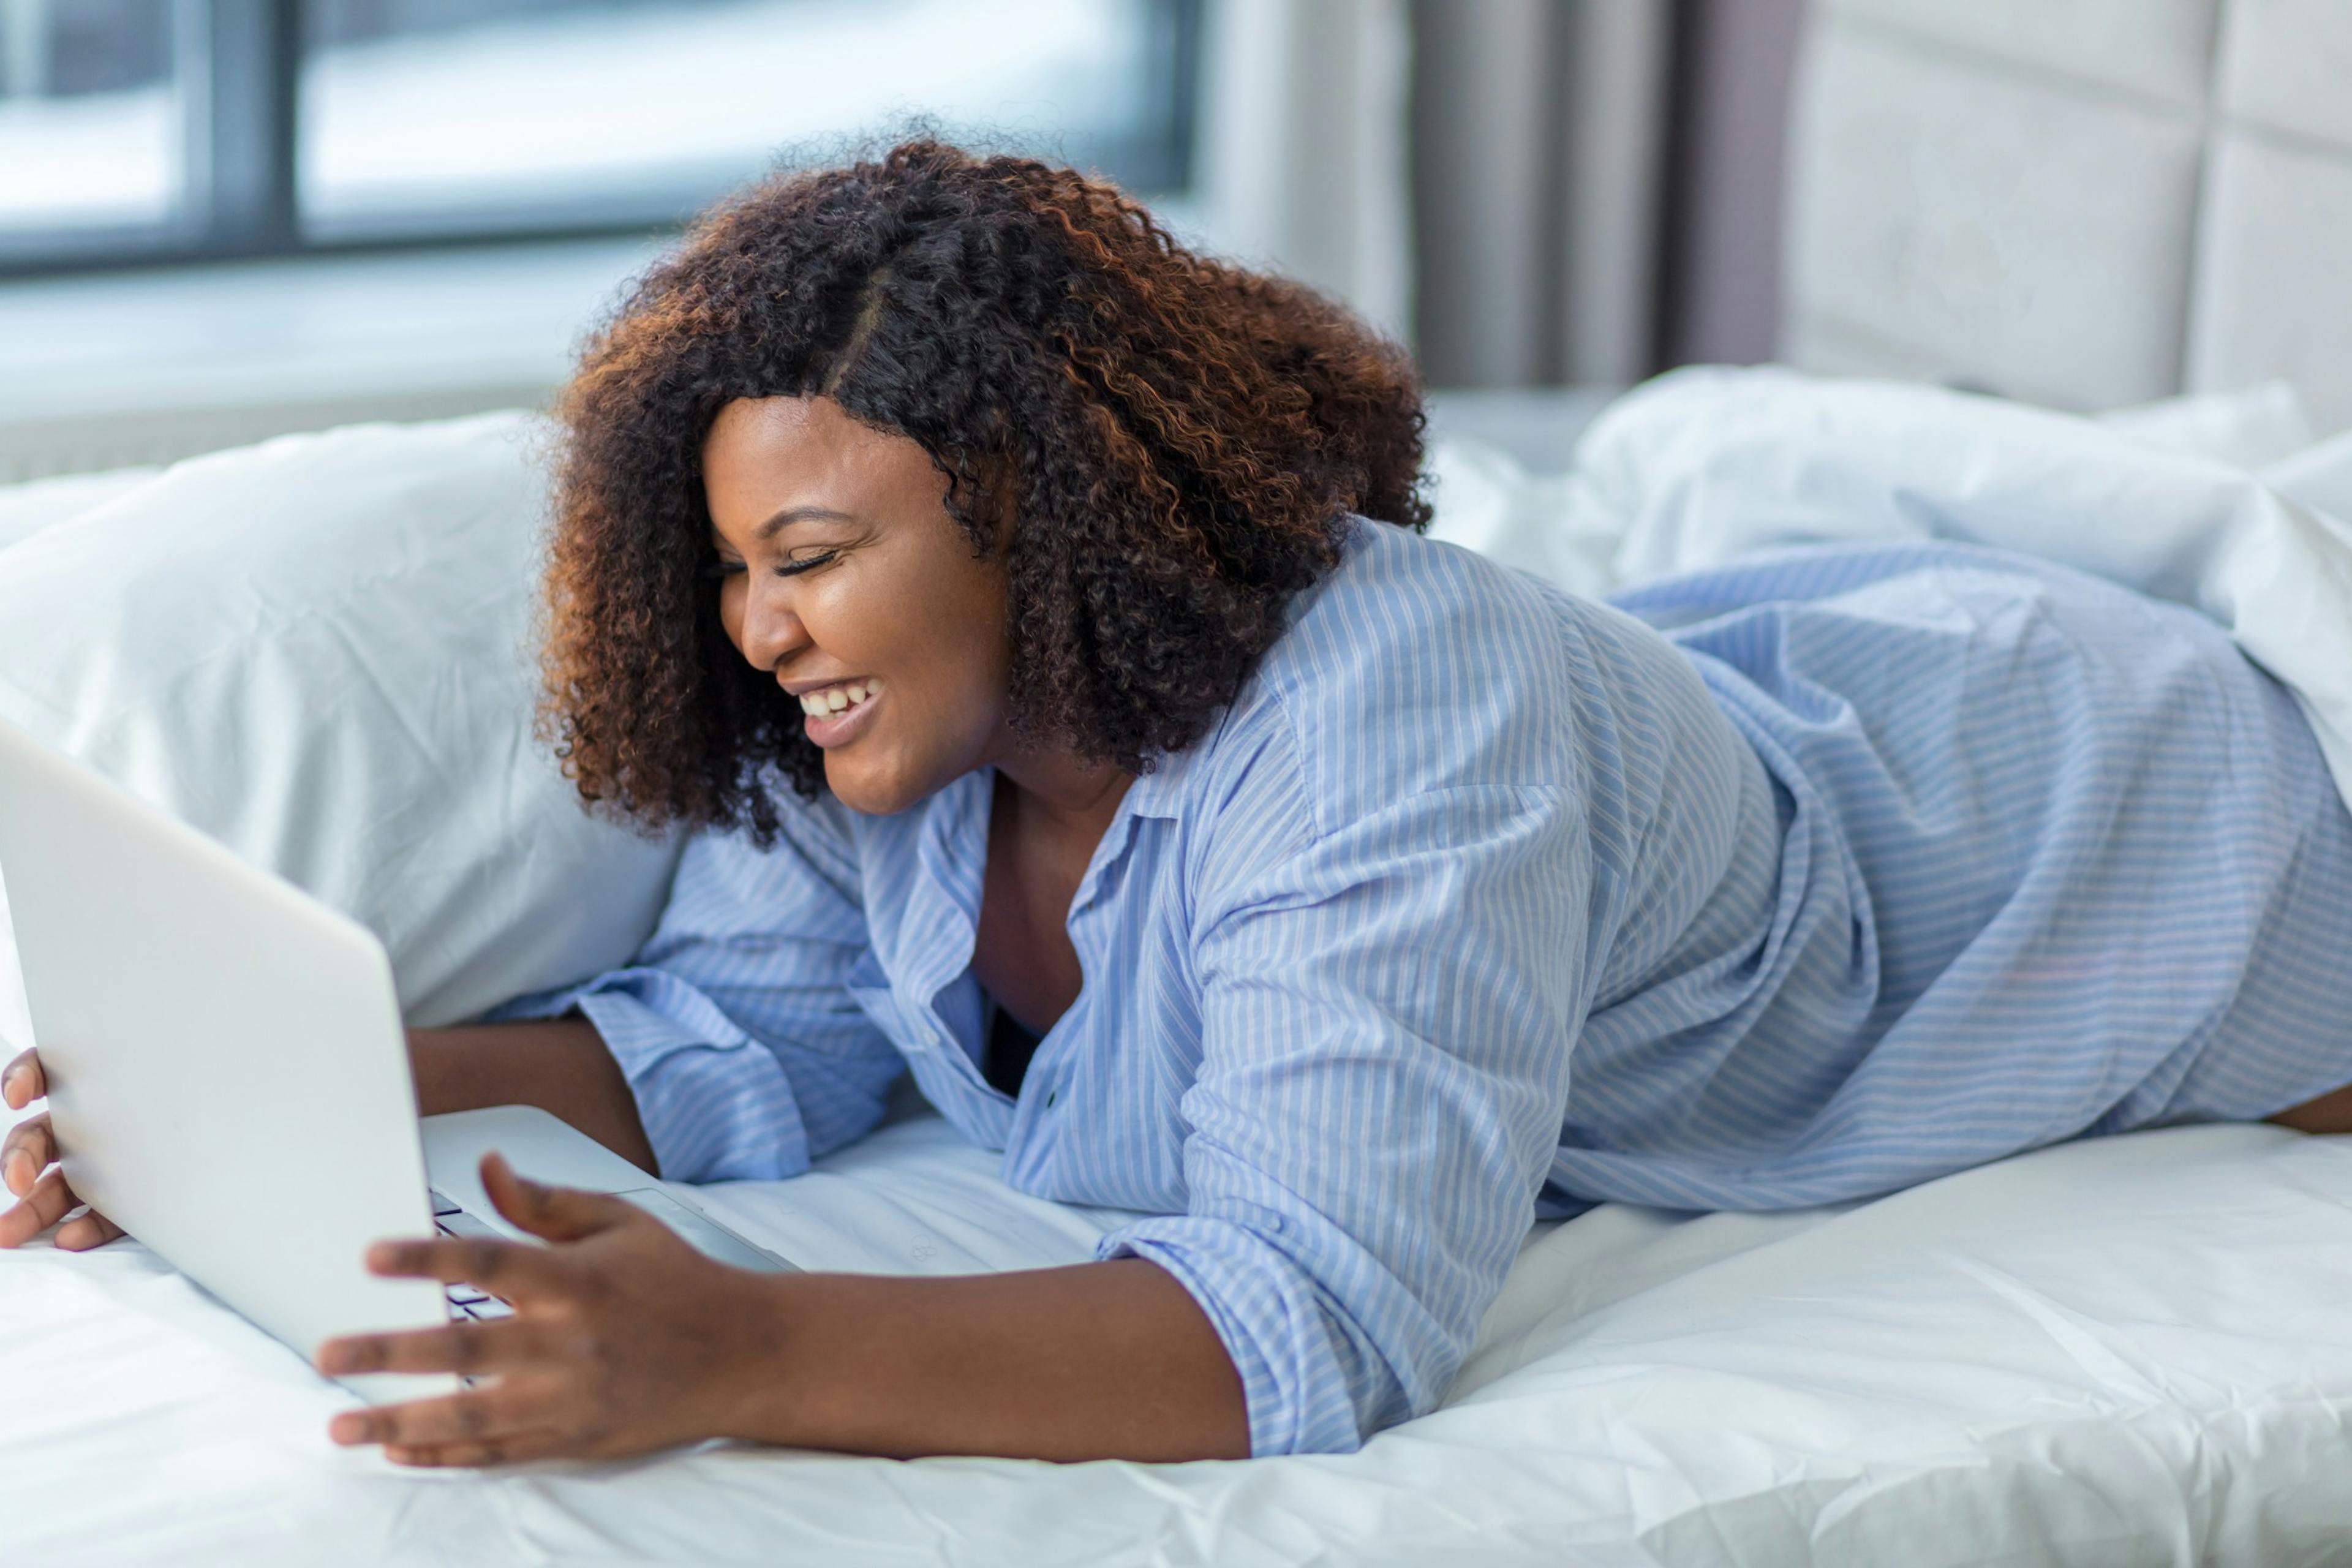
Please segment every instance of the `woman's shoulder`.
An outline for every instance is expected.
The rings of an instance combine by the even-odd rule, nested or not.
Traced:
[[[1569,780],[1578,667],[1589,655],[1578,626],[1587,606],[1547,584],[1475,554],[1385,523],[1359,519],[1339,565],[1292,604],[1288,624],[1209,740],[1210,748],[1263,748],[1267,732],[1276,731],[1318,813],[1349,814],[1412,791],[1467,785],[1559,785]]]

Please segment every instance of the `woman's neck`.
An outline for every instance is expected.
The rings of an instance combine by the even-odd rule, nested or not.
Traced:
[[[1112,764],[1083,762],[1066,752],[1044,750],[1019,750],[1000,757],[995,763],[999,776],[1017,793],[1020,810],[1054,833],[1082,836],[1091,844],[1108,828],[1135,775]]]

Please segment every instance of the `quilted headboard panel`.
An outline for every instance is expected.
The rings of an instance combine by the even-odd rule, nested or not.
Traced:
[[[1926,376],[2067,407],[2106,407],[2185,391],[2226,390],[2280,376],[2296,385],[2323,429],[2352,426],[2352,4],[2345,0],[1815,0],[1792,115],[1781,354],[1794,364],[1826,371]]]

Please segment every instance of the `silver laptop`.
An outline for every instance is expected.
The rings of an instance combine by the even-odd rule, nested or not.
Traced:
[[[530,1107],[503,1107],[418,1120],[389,958],[368,930],[5,723],[0,723],[0,870],[66,1178],[79,1196],[307,1361],[324,1340],[346,1333],[430,1327],[457,1317],[503,1316],[507,1305],[468,1287],[370,1275],[362,1254],[377,1238],[488,1233],[529,1241],[495,1214],[478,1181],[478,1155],[495,1146],[525,1176],[621,1194],[655,1213],[705,1253],[734,1265],[775,1272],[793,1268],[659,1188],[646,1173],[554,1117]],[[362,1374],[338,1380],[373,1403],[415,1398],[456,1387],[449,1375]]]

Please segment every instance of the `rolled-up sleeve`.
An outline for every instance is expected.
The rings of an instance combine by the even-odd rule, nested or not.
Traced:
[[[889,1085],[905,1065],[895,1047],[857,1005],[845,982],[868,942],[846,831],[821,804],[788,803],[782,838],[768,851],[756,850],[738,834],[701,833],[688,843],[657,928],[630,964],[572,985],[517,998],[488,1014],[486,1021],[552,1017],[576,1011],[588,1017],[624,1071],[663,1178],[693,1182],[788,1176],[871,1129],[882,1117]]]
[[[1098,1257],[1142,1256],[1167,1268],[1191,1292],[1219,1333],[1244,1384],[1254,1455],[1351,1450],[1378,1428],[1436,1406],[1533,1221],[1533,1202],[1559,1136],[1590,960],[1584,942],[1593,870],[1580,808],[1568,789],[1480,784],[1423,790],[1320,834],[1297,811],[1291,831],[1257,834],[1229,876],[1213,875],[1194,930],[1203,1013],[1202,1065],[1182,1100],[1187,1213],[1143,1220],[1106,1236]]]

